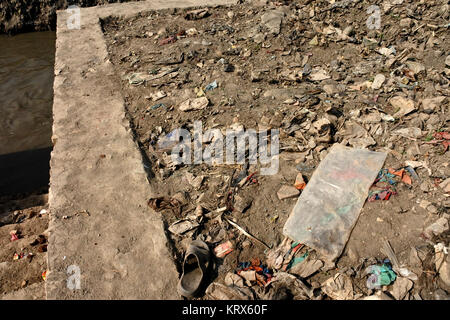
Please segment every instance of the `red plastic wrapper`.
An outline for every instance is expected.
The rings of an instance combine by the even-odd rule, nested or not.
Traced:
[[[225,257],[225,256],[233,251],[233,245],[230,240],[225,242],[217,246],[214,250],[216,257],[221,258]]]

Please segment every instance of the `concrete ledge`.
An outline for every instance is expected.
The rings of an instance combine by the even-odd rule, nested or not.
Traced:
[[[47,299],[179,299],[176,289],[178,273],[171,257],[160,216],[148,208],[146,203],[148,196],[152,193],[137,144],[133,140],[128,121],[125,115],[124,103],[113,67],[108,59],[108,54],[99,19],[112,15],[131,16],[143,11],[167,8],[197,6],[204,4],[205,0],[176,1],[167,0],[119,4],[81,9],[81,30],[68,30],[66,24],[68,14],[64,11],[58,12],[53,109],[53,150],[51,157],[49,204],[51,214],[48,254],[49,271],[46,284]],[[76,275],[66,273],[71,265],[79,267],[81,278],[79,290],[70,290],[66,283]],[[230,0],[208,1],[207,5],[232,4]]]

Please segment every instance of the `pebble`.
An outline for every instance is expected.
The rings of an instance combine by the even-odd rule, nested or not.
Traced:
[[[439,211],[438,210],[434,205],[430,205],[427,207],[427,211],[433,214],[435,214]]]
[[[377,90],[380,89],[385,80],[385,76],[382,74],[377,74],[375,77],[371,87],[372,87],[373,90]]]

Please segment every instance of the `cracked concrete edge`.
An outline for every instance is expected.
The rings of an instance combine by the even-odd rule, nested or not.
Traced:
[[[204,0],[177,1],[169,0],[118,4],[81,9],[81,29],[69,30],[66,23],[69,11],[58,11],[55,69],[53,115],[54,120],[52,140],[54,144],[51,159],[49,202],[50,215],[48,257],[48,273],[45,287],[47,299],[179,299],[176,289],[178,274],[168,244],[161,217],[146,206],[147,197],[155,191],[150,188],[139,148],[133,138],[125,112],[125,106],[113,67],[109,60],[105,41],[98,19],[116,15],[128,17],[147,11],[167,8],[201,6],[206,4]],[[235,4],[232,0],[207,1],[208,6]]]

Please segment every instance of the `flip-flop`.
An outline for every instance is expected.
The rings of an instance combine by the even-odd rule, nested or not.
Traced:
[[[210,251],[208,245],[204,242],[200,240],[193,240],[186,252],[183,267],[183,272],[178,284],[178,290],[179,294],[185,297],[190,298],[194,297],[198,293],[206,273],[210,265]]]

